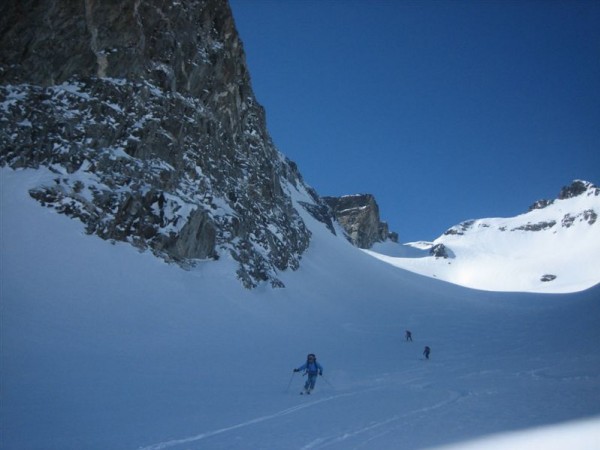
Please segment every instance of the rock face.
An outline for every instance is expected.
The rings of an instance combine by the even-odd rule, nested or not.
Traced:
[[[293,188],[304,195],[307,210],[324,212],[328,209],[315,192],[305,186],[295,165],[276,150],[266,130],[265,113],[254,97],[242,47],[226,0],[183,0],[176,2],[157,0],[65,1],[7,0],[0,7],[0,165],[16,168],[46,168],[55,174],[54,181],[31,190],[30,195],[45,205],[84,222],[87,232],[108,239],[124,241],[186,266],[196,259],[216,258],[228,254],[238,262],[238,277],[247,288],[265,281],[280,287],[277,271],[297,268],[302,254],[309,244],[310,235],[289,194]]]
[[[334,216],[343,228],[346,233],[348,240],[358,247],[365,249],[371,248],[374,243],[384,241],[387,239],[398,242],[398,236],[395,232],[390,232],[387,223],[380,221],[379,208],[373,195],[369,194],[354,195],[339,197],[322,197],[331,208]]]

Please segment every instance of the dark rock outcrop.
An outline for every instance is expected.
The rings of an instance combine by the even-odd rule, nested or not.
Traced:
[[[580,180],[574,180],[571,185],[563,187],[558,195],[558,199],[560,200],[577,197],[590,189],[595,187],[591,183]],[[598,189],[596,188],[596,196]]]
[[[44,168],[55,173],[54,181],[37,187],[29,193],[37,200],[83,222],[87,231],[106,239],[125,241],[185,266],[197,259],[214,258],[227,253],[238,262],[238,276],[247,288],[264,281],[280,287],[277,271],[298,268],[301,255],[309,244],[310,234],[291,200],[290,189],[308,192],[306,203],[315,212],[327,208],[315,193],[304,185],[296,166],[277,151],[268,135],[264,111],[254,97],[242,47],[226,0],[182,0],[176,3],[162,0],[70,1],[7,0],[0,7],[0,165],[15,168]]]
[[[600,188],[589,182],[581,180],[575,180],[569,185],[562,188],[558,196],[557,200],[565,200],[577,197],[582,195],[595,196],[600,196]],[[576,221],[585,222],[591,225],[595,223],[599,214],[591,208],[576,214],[575,215],[568,213],[563,216],[560,223],[563,228],[570,228]],[[528,224],[514,229],[516,230],[535,231],[545,230],[552,227],[556,224],[555,220],[550,222],[544,222],[537,224]],[[539,200],[532,205],[528,210],[542,209],[555,203],[555,200]]]
[[[465,233],[466,232],[472,228],[476,221],[474,220],[469,220],[462,222],[459,224],[452,227],[446,231],[445,230],[444,235],[464,235]]]
[[[447,248],[444,244],[440,243],[435,245],[431,248],[429,252],[431,256],[433,256],[437,258],[442,258],[446,259],[450,256]]]
[[[542,209],[554,203],[554,202],[555,201],[551,200],[542,199],[537,201],[529,207],[528,211],[532,211],[538,209]]]
[[[589,182],[581,180],[574,180],[571,184],[562,188],[557,198],[559,200],[563,200],[576,197],[584,194],[597,196],[600,195],[600,188]],[[529,211],[537,209],[542,209],[550,205],[554,204],[555,200],[542,199],[537,201],[529,207]]]
[[[380,221],[379,208],[373,195],[369,194],[359,194],[340,197],[323,197],[323,199],[330,207],[336,220],[338,221],[346,233],[348,240],[358,247],[366,249],[371,248],[375,242],[381,242],[389,239],[395,242],[399,241],[397,233],[389,231],[388,224]]]
[[[556,221],[553,220],[549,221],[544,221],[536,223],[528,223],[512,229],[511,231],[541,231],[549,229],[556,225]]]

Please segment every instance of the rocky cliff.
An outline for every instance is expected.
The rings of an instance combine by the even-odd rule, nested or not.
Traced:
[[[389,231],[388,224],[380,220],[379,207],[373,195],[369,194],[359,194],[340,197],[322,197],[330,207],[336,220],[340,223],[346,233],[348,240],[358,247],[365,249],[371,248],[375,242],[381,242],[389,239],[395,242],[399,241],[397,233]]]
[[[186,266],[199,259],[215,259],[228,254],[238,262],[238,277],[247,288],[265,281],[280,287],[277,271],[298,268],[301,255],[309,244],[310,234],[291,198],[291,190],[302,192],[308,210],[328,223],[327,208],[313,191],[305,186],[295,165],[276,150],[267,132],[264,111],[254,97],[242,47],[226,0],[137,0],[71,1],[7,0],[0,7],[0,165],[15,168],[45,168],[55,173],[54,182],[36,187],[29,192],[38,202],[84,222],[87,232],[108,239],[124,241]]]

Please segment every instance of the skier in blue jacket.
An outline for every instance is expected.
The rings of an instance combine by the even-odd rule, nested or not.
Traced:
[[[292,371],[297,372],[304,371],[308,377],[304,386],[304,393],[309,394],[314,389],[317,377],[318,374],[322,376],[323,372],[323,368],[316,360],[316,355],[311,353],[307,355],[307,361],[303,365],[298,368],[296,368]]]

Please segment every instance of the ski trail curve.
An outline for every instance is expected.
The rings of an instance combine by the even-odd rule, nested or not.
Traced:
[[[211,431],[206,432],[193,436],[161,442],[138,448],[138,450],[160,450],[199,441],[207,438],[241,428],[270,420],[292,414],[303,409],[312,407],[322,403],[345,397],[353,396],[365,392],[377,389],[377,388],[370,389],[339,394],[316,400],[311,402],[298,405],[267,415],[256,418],[245,422]]]
[[[447,399],[426,407],[416,409],[406,413],[392,416],[384,420],[370,424],[364,427],[350,431],[323,438],[319,438],[314,440],[301,448],[303,450],[319,449],[334,445],[365,433],[371,432],[384,427],[384,429],[369,438],[359,446],[365,443],[376,439],[391,432],[395,427],[388,428],[390,424],[414,415],[419,414],[438,409],[454,402],[465,395],[457,391],[448,391],[449,395]]]

